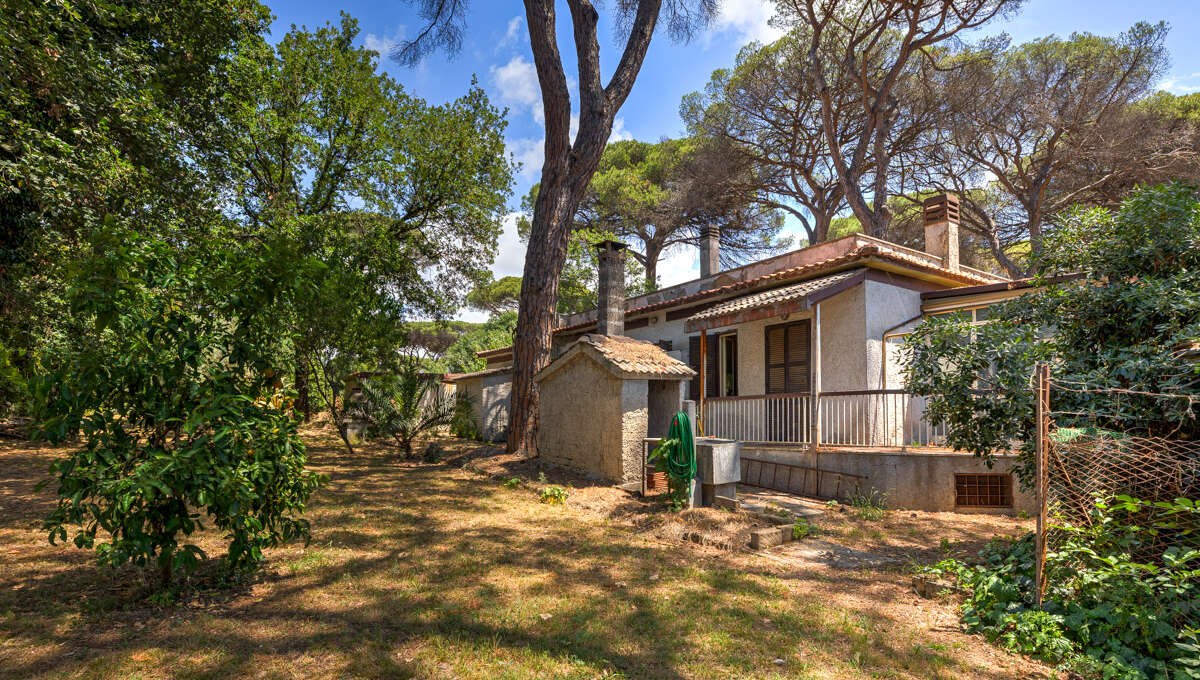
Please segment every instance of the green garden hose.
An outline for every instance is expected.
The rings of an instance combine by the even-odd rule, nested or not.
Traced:
[[[671,479],[686,488],[696,476],[696,462],[694,441],[690,421],[685,411],[681,411],[674,415],[667,437],[670,440],[675,440],[680,443],[665,452],[664,461],[666,465],[666,471]]]

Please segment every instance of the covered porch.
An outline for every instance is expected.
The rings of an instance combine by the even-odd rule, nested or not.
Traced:
[[[889,448],[929,447],[944,444],[945,428],[925,419],[926,399],[895,388],[900,381],[894,358],[890,367],[884,354],[889,328],[920,315],[919,294],[904,280],[859,268],[730,300],[692,314],[686,321],[687,332],[697,334],[699,360],[694,367],[699,374],[691,394],[699,402],[700,425],[705,435],[753,443],[815,448],[823,446]]]

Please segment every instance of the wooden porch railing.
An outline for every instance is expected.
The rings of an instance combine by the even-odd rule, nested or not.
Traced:
[[[944,440],[945,430],[943,425],[931,423],[924,417],[926,399],[900,390],[867,390],[859,391],[821,392],[815,398],[809,394],[778,394],[713,398],[705,401],[705,435],[751,442],[812,445],[814,433],[819,433],[818,445],[831,445],[873,447],[899,447],[937,445]],[[819,418],[820,428],[814,428],[814,417]]]

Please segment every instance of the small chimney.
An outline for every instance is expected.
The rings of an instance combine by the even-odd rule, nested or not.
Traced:
[[[595,245],[599,258],[599,275],[597,333],[604,336],[620,336],[624,334],[625,296],[625,253],[626,245],[616,241],[606,240]]]
[[[720,271],[719,256],[719,226],[710,225],[702,228],[700,243],[700,278],[706,278]]]
[[[943,193],[926,199],[923,203],[923,216],[925,235],[925,248],[926,252],[941,259],[943,267],[955,271],[960,270],[959,255],[959,224],[960,216],[959,199],[953,194]]]

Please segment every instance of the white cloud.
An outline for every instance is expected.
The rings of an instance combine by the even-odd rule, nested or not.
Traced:
[[[522,17],[518,15],[509,20],[505,34],[497,46],[498,49],[510,46],[516,43],[521,38],[521,30],[524,22]]]
[[[497,255],[492,268],[493,273],[497,279],[506,276],[521,276],[523,272],[526,246],[519,238],[517,230],[517,222],[522,213],[518,212],[513,212],[506,215],[503,219],[503,232],[499,239]]]
[[[499,91],[502,100],[513,107],[528,110],[533,114],[536,120],[542,121],[542,112],[541,95],[535,66],[523,57],[518,55],[512,58],[506,65],[489,67],[492,78]]]
[[[514,160],[521,164],[520,175],[527,180],[534,180],[539,176],[544,159],[544,139],[519,138],[506,140],[506,147],[509,154],[513,156]]]
[[[631,140],[634,138],[632,133],[625,128],[625,123],[623,118],[617,117],[614,122],[608,141],[610,142]],[[574,137],[574,131],[571,136]]]
[[[706,38],[706,42],[710,42],[714,33],[733,31],[743,44],[755,41],[766,43],[772,42],[783,36],[786,31],[771,25],[770,21],[776,13],[774,0],[725,0],[709,34]]]
[[[1167,77],[1157,85],[1157,89],[1164,90],[1177,95],[1185,95],[1200,92],[1200,72],[1187,75],[1182,75],[1178,76],[1174,75]]]
[[[668,248],[658,263],[657,272],[660,286],[665,287],[699,278],[699,255],[696,247],[689,245],[677,245]]]
[[[371,33],[367,34],[364,39],[364,46],[368,49],[379,53],[381,60],[387,59],[393,50],[404,40],[406,29],[405,25],[400,25],[392,37],[381,37]]]

